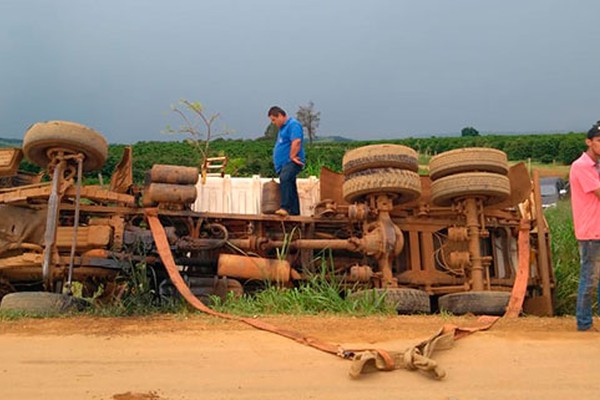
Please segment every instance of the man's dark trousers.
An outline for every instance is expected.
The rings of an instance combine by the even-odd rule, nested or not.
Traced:
[[[286,210],[291,215],[300,215],[300,208],[297,188],[296,183],[296,178],[303,167],[291,161],[283,166],[279,176],[280,180],[281,200],[281,208]]]

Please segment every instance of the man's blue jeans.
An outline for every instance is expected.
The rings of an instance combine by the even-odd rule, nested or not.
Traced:
[[[600,303],[600,288],[599,284],[600,268],[600,240],[586,240],[579,241],[580,263],[580,272],[576,312],[577,326],[578,330],[586,330],[592,328],[592,308],[595,298],[594,291],[597,291],[597,298]]]
[[[279,174],[281,195],[281,208],[286,210],[291,215],[300,215],[300,208],[296,180],[297,176],[303,167],[293,162],[289,162],[283,166]]]

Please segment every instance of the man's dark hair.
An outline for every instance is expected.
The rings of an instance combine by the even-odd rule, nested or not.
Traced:
[[[281,108],[278,106],[274,106],[270,108],[268,112],[268,116],[274,116],[276,117],[282,115],[282,116],[286,116],[286,112]]]
[[[587,135],[588,140],[589,139],[591,139],[597,136],[600,136],[600,121],[596,122],[592,127],[588,132]]]

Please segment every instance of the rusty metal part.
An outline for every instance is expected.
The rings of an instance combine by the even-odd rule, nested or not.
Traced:
[[[364,237],[370,240],[371,247],[379,240],[380,246],[378,253],[372,253],[378,258],[379,273],[381,273],[381,287],[388,288],[397,287],[397,280],[393,275],[392,266],[393,262],[392,257],[398,255],[402,250],[404,243],[404,237],[399,227],[393,223],[390,217],[390,213],[394,208],[393,200],[390,196],[384,194],[376,196],[375,202],[378,213],[377,228]]]
[[[110,226],[102,225],[96,225],[92,226],[80,227],[77,229],[70,227],[57,227],[56,234],[55,245],[58,249],[63,250],[70,249],[74,243],[78,251],[87,250],[94,248],[100,248],[109,245],[112,237],[112,230]]]
[[[69,294],[72,294],[72,284],[74,261],[75,253],[77,245],[78,233],[80,214],[81,186],[82,182],[83,166],[83,156],[78,154],[77,161],[77,177],[76,186],[75,209],[74,219],[73,232],[70,255],[69,260],[69,264],[68,275],[66,285]]]
[[[447,261],[450,268],[460,270],[465,270],[470,264],[470,253],[462,251],[455,251],[450,253]]]
[[[39,245],[31,243],[10,243],[3,249],[6,251],[14,250],[18,249],[27,250],[35,252],[42,253],[43,251],[43,247]]]
[[[16,188],[10,191],[5,191],[0,193],[0,203],[10,203],[23,202],[28,200],[50,198],[52,190],[51,184],[45,182]],[[97,186],[86,186],[81,188],[81,197],[95,201],[102,202],[114,202],[132,205],[136,202],[134,196],[109,191]],[[66,187],[60,192],[69,197],[74,197],[76,190],[74,187]]]
[[[0,177],[12,176],[16,175],[20,163],[23,157],[23,153],[21,149],[17,148],[2,148],[0,151]]]
[[[64,170],[66,169],[66,161],[60,161],[55,167],[54,169],[51,194],[48,203],[48,210],[44,240],[44,248],[42,268],[42,274],[44,285],[47,290],[52,290],[52,270],[51,272],[53,254],[55,251],[55,243],[60,207],[60,203],[62,195],[59,191],[59,187],[62,182]]]
[[[502,209],[510,207],[514,207],[528,199],[532,191],[532,182],[525,163],[521,162],[509,167],[508,176],[510,183],[510,194],[508,198],[497,204],[487,207],[490,209]]]
[[[211,250],[220,248],[230,244],[240,249],[247,250],[256,250],[252,246],[251,240],[247,239],[230,239],[224,238],[220,239],[198,238],[194,238],[187,236],[176,239],[175,244],[176,249],[183,251],[194,251]]]
[[[123,236],[123,241],[124,245],[132,245],[138,243],[143,243],[149,245],[153,243],[152,233],[149,229],[145,229],[137,226],[127,226]],[[165,227],[164,229],[166,232],[169,242],[173,244],[177,241],[178,237],[175,231],[175,227]]]
[[[469,250],[471,257],[471,287],[473,291],[484,291],[484,269],[481,258],[480,237],[480,224],[478,199],[471,197],[464,200],[466,221],[467,228],[469,232]]]
[[[389,212],[392,208],[391,198],[385,195],[380,195],[377,200],[378,217],[377,221],[365,225],[363,229],[363,238],[359,241],[361,251],[378,258],[384,256],[398,255],[402,250],[404,243],[404,238],[402,232],[398,226],[394,223],[390,217]]]
[[[469,235],[468,231],[466,227],[449,227],[448,230],[448,240],[456,242],[460,242],[467,241],[469,237]]]
[[[124,236],[124,232],[125,226],[123,216],[115,215],[110,218],[109,226],[113,227],[113,239],[112,248],[115,250],[120,250],[123,246]]]
[[[289,263],[284,260],[277,260],[255,257],[251,257],[227,254],[220,254],[218,262],[218,275],[246,279],[252,279],[284,283],[290,281],[291,268]]]
[[[26,252],[20,255],[0,258],[0,270],[5,269],[17,268],[26,267],[34,267],[38,268],[43,265],[44,258],[43,254]],[[40,272],[38,269],[38,275]]]
[[[348,206],[348,218],[352,221],[365,221],[368,216],[370,211],[368,206],[363,203],[356,203]]]
[[[122,157],[119,163],[115,168],[110,181],[110,191],[120,193],[127,193],[133,184],[133,170],[132,150],[131,146],[125,146]]]
[[[8,250],[21,247],[21,244],[28,243],[39,246],[43,245],[44,229],[47,219],[47,209],[35,209],[27,207],[19,207],[12,205],[0,205],[0,254],[4,253]]]
[[[197,194],[195,186],[187,185],[180,185],[160,183],[151,183],[147,188],[144,194],[146,195],[148,201],[158,203],[165,203],[188,204],[192,203],[196,200]]]
[[[330,200],[339,206],[348,205],[343,196],[343,191],[344,175],[333,171],[325,167],[321,167],[319,178],[320,190],[320,198]]]
[[[159,183],[183,185],[195,185],[199,178],[199,168],[171,165],[154,164],[150,171],[150,181],[153,183]]]
[[[541,196],[539,172],[535,170],[533,176],[535,190],[533,191],[535,210],[535,219],[532,221],[537,229],[537,247],[538,251],[537,258],[537,262],[538,270],[540,274],[542,283],[542,295],[541,308],[546,316],[553,316],[552,297],[551,272],[549,263],[548,228],[543,212]]]
[[[333,200],[329,199],[325,199],[316,204],[314,210],[314,215],[321,217],[330,217],[335,215],[338,213],[338,209],[337,205]]]
[[[374,274],[373,270],[370,266],[360,265],[355,265],[350,268],[349,274],[346,275],[346,280],[353,282],[369,282],[373,278]]]
[[[157,260],[156,256],[132,255],[131,253],[112,251],[104,249],[93,249],[85,252],[78,258],[76,258],[78,264],[84,266],[98,266],[98,259],[105,259],[115,261],[123,260],[126,262],[134,261],[145,262],[149,264],[154,264]],[[103,264],[108,268],[113,268],[108,264]]]
[[[360,239],[352,238],[347,240],[339,239],[340,240],[318,239],[301,239],[293,240],[287,244],[290,248],[301,249],[327,249],[338,250],[359,251],[359,246]],[[262,243],[260,248],[265,250],[269,249],[280,248],[284,246],[287,242],[274,240],[269,240]]]

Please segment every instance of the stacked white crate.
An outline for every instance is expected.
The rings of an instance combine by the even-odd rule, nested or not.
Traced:
[[[262,194],[262,186],[271,180],[270,178],[262,178],[258,175],[248,178],[232,178],[229,174],[222,177],[209,176],[203,185],[200,178],[197,184],[197,199],[193,206],[194,210],[200,212],[228,213],[237,214],[260,214]],[[319,179],[311,175],[311,177],[297,179],[297,184],[300,202],[301,215],[309,216],[313,214],[314,206],[320,199]]]

